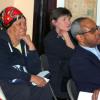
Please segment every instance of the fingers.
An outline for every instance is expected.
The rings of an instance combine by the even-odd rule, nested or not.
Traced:
[[[36,86],[40,87],[44,87],[47,83],[43,78],[40,83],[39,81],[39,84]]]
[[[100,91],[99,89],[94,91],[92,96],[92,100],[98,100],[99,91]]]
[[[31,39],[29,35],[24,35],[26,36],[22,36],[21,39],[25,41],[26,43],[30,41],[31,41]]]
[[[32,75],[31,78],[31,82],[35,82],[33,83],[37,84],[38,87],[44,87],[47,83],[43,78],[35,75]]]
[[[29,48],[30,51],[31,49],[31,51],[36,49],[34,44],[33,44],[29,35],[26,35],[20,38],[26,43]]]

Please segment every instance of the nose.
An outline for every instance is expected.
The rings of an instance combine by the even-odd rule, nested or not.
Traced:
[[[99,39],[100,41],[100,31],[97,30],[96,35],[97,39]]]
[[[26,26],[22,23],[21,22],[21,27],[24,28]]]
[[[22,23],[21,24],[21,29],[26,30],[27,30],[26,24]]]
[[[66,20],[66,23],[69,25],[71,25],[71,21],[70,20]]]

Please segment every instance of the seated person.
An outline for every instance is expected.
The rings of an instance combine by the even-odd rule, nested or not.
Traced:
[[[27,33],[26,35],[27,28],[26,23],[26,19],[24,15],[23,15],[21,11],[14,7],[6,7],[0,14],[0,36],[0,84],[7,99],[8,100],[52,100],[51,92],[50,91],[47,83],[43,78],[36,75],[37,73],[41,71],[40,65],[41,66],[39,57],[34,45],[31,40],[29,35]],[[22,41],[23,42],[22,49],[23,47],[22,53],[17,49],[15,47]],[[38,85],[34,86],[32,85],[32,81],[33,82]]]
[[[97,89],[100,88],[100,46],[98,46],[98,42],[100,38],[100,32],[99,27],[97,27],[96,23],[91,19],[87,17],[79,17],[81,18],[77,18],[72,24],[71,28],[71,32],[72,36],[76,39],[79,45],[76,47],[72,57],[70,61],[70,66],[72,77],[75,82],[77,86],[79,91],[90,92],[92,92]]]
[[[67,82],[71,76],[70,77],[69,64],[69,60],[72,54],[74,47],[75,49],[75,44],[74,46],[71,35],[69,32],[71,26],[71,22],[70,20],[72,16],[71,12],[68,9],[60,7],[55,9],[54,9],[51,14],[50,17],[51,28],[52,28],[50,32],[47,35],[44,41],[45,53],[48,59],[49,67],[49,69],[51,73],[51,86],[53,87],[55,95],[60,99],[58,100],[60,100],[61,97],[62,98],[66,100],[66,97],[68,100],[68,97],[66,87]]]

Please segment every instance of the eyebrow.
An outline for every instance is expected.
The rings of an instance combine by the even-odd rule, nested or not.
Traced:
[[[90,32],[95,32],[98,28],[98,27],[97,25],[94,29],[94,27],[91,28],[87,28],[90,30],[82,32],[81,34],[84,34]]]

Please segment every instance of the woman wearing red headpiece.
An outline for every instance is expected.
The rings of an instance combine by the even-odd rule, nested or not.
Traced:
[[[39,57],[36,50],[34,45],[31,40],[29,35],[27,33],[26,35],[27,28],[26,23],[26,19],[22,12],[17,9],[13,7],[6,7],[0,14],[0,84],[3,90],[5,95],[7,98],[7,100],[52,100],[51,94],[49,90],[47,82],[42,78],[36,75],[36,74],[40,72],[41,70],[40,66],[41,66],[40,62]],[[22,52],[20,52],[17,48],[14,48],[20,44],[21,42]],[[33,86],[32,83],[33,82],[38,86]]]

